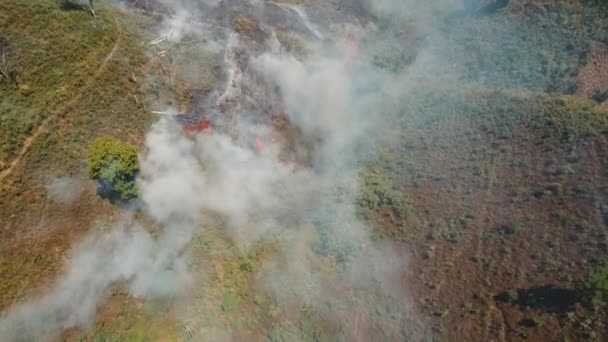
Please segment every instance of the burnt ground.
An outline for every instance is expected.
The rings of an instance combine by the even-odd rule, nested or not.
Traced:
[[[603,262],[608,244],[606,214],[607,148],[605,137],[569,139],[550,127],[531,128],[519,124],[507,130],[498,124],[495,131],[485,119],[446,118],[398,132],[399,147],[373,168],[374,172],[385,172],[405,195],[409,204],[408,213],[400,217],[389,209],[377,216],[381,238],[403,239],[414,255],[408,279],[411,283],[418,308],[442,339],[453,341],[470,340],[548,340],[605,338],[605,314],[586,308],[580,292],[580,279],[585,279],[588,269]]]
[[[421,256],[430,251],[429,260],[420,262],[414,268],[423,298],[423,310],[433,315],[440,313],[446,316],[436,320],[449,327],[447,335],[451,341],[473,336],[485,336],[484,340],[521,337],[559,339],[577,323],[564,321],[568,312],[576,312],[574,296],[576,280],[585,277],[585,267],[601,261],[606,250],[606,227],[601,211],[605,205],[606,193],[600,184],[605,183],[606,158],[598,157],[606,154],[605,148],[592,141],[581,142],[579,147],[549,146],[538,147],[525,140],[518,146],[511,145],[511,155],[498,155],[479,171],[475,166],[464,166],[462,160],[451,159],[449,155],[459,155],[458,151],[449,149],[430,160],[422,159],[431,163],[446,163],[452,168],[462,166],[471,183],[483,182],[481,187],[455,189],[449,182],[462,182],[461,175],[434,180],[424,180],[413,188],[409,183],[404,190],[416,197],[413,213],[422,212],[435,221],[422,230],[419,251]],[[530,332],[518,322],[547,315],[544,325]],[[507,291],[518,291],[518,299],[511,303],[497,301],[494,296]],[[433,234],[444,228],[454,237],[438,237]],[[575,150],[577,160],[570,164],[567,155]],[[460,217],[472,215],[470,222],[459,222]],[[527,166],[522,170],[512,164],[522,163]],[[462,321],[475,322],[469,328]],[[445,170],[445,166],[434,169],[440,172]],[[564,171],[571,174],[553,176]],[[552,295],[550,288],[560,289]],[[537,297],[536,301],[520,297]],[[451,203],[461,203],[459,208]]]
[[[598,102],[603,109],[608,109],[608,47],[602,43],[594,43],[589,52],[589,57],[587,62],[581,69],[577,75],[576,86],[576,94],[591,98]]]

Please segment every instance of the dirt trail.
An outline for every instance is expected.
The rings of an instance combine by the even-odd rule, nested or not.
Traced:
[[[89,87],[91,87],[95,81],[105,70],[109,61],[111,60],[118,49],[122,40],[123,32],[117,17],[113,16],[113,17],[118,34],[116,41],[109,54],[104,59],[92,77],[91,76],[85,85],[78,95],[65,105],[64,110],[60,110],[46,118],[32,133],[29,137],[25,139],[23,145],[18,154],[8,165],[8,167],[0,172],[0,181],[1,181],[8,177],[25,156],[33,143],[42,133],[51,121],[59,115],[57,113],[69,111],[72,107],[78,103]]]
[[[107,64],[113,57],[115,53],[118,49],[122,40],[123,32],[117,17],[113,15],[113,17],[118,34],[114,45],[110,52],[102,62],[94,75],[86,85],[89,86],[97,79],[106,68]]]

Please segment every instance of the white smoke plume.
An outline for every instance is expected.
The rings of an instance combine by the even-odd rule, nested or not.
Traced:
[[[110,287],[119,281],[127,282],[131,294],[136,297],[167,295],[174,295],[187,280],[186,266],[182,259],[175,258],[175,250],[164,241],[157,241],[140,226],[131,222],[116,223],[110,230],[92,234],[79,243],[73,252],[66,267],[66,273],[60,276],[56,284],[43,296],[25,302],[13,308],[0,322],[0,335],[3,341],[54,339],[65,329],[77,326],[88,327],[94,320],[99,301],[109,295]]]
[[[68,206],[74,204],[78,199],[83,190],[84,184],[83,180],[67,177],[50,177],[46,185],[47,192],[49,196],[52,200],[64,205]]]
[[[158,128],[167,122],[161,122],[152,129],[147,138],[148,152],[141,161],[145,174],[141,181],[141,197],[148,216],[154,219],[162,228],[160,235],[157,239],[129,216],[108,229],[102,229],[85,238],[73,251],[64,273],[50,291],[39,298],[27,301],[10,310],[0,322],[0,337],[7,341],[24,339],[55,338],[64,329],[76,326],[89,326],[95,317],[98,302],[107,296],[110,288],[118,282],[126,282],[132,295],[136,297],[174,296],[187,284],[190,278],[185,259],[180,256],[194,229],[202,204],[197,195],[202,186],[197,181],[201,172],[200,165],[190,157],[193,144],[178,135],[175,130]]]
[[[271,52],[250,55],[248,72],[277,86],[291,124],[301,131],[313,150],[312,165],[305,166],[282,160],[279,156],[280,145],[271,145],[260,152],[224,133],[200,134],[193,139],[184,138],[175,122],[163,118],[147,132],[145,150],[141,156],[140,197],[143,211],[159,229],[151,233],[129,217],[111,227],[91,234],[76,246],[63,273],[47,293],[19,304],[4,313],[0,323],[1,340],[56,338],[65,329],[76,326],[90,326],[94,320],[97,307],[116,283],[124,282],[134,297],[178,296],[197,275],[189,270],[185,249],[195,233],[202,230],[201,217],[218,215],[226,221],[222,226],[244,253],[258,242],[278,236],[281,244],[279,259],[265,261],[259,283],[261,288],[286,301],[306,302],[318,309],[329,319],[348,322],[351,337],[356,336],[358,323],[352,323],[349,310],[332,312],[323,308],[324,301],[337,299],[341,291],[379,291],[409,305],[407,290],[402,284],[402,275],[407,266],[407,257],[373,241],[365,224],[357,216],[354,204],[357,194],[358,148],[365,144],[374,127],[382,118],[383,103],[393,76],[373,66],[362,55],[360,65],[350,65],[343,45],[337,38],[330,49],[313,44],[319,49],[304,62],[286,54],[277,45],[276,35]],[[199,2],[164,2],[176,13],[161,29],[161,34],[172,35],[177,42],[186,34],[202,30],[189,22],[189,18],[200,11]],[[219,108],[227,102],[242,102],[241,71],[233,60],[231,50],[237,37],[231,36],[225,55],[227,83],[216,87],[224,90],[215,103]],[[237,108],[242,118],[235,125],[244,137],[272,131],[269,125],[251,123],[256,112]],[[331,277],[320,273],[321,255],[331,257],[345,268]],[[326,37],[299,6],[283,5],[297,12],[317,40]],[[411,308],[400,307],[405,316]],[[255,87],[250,80],[244,87]],[[206,5],[217,6],[217,1]]]

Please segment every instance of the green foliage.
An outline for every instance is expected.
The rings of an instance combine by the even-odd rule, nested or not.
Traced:
[[[98,137],[90,144],[89,149],[88,172],[90,177],[98,181],[103,192],[109,191],[109,195],[117,195],[120,200],[125,201],[130,201],[136,198],[138,193],[135,181],[139,168],[139,163],[136,150],[134,146],[124,143],[111,136],[106,135]]]
[[[545,322],[545,318],[541,316],[535,316],[531,319],[531,323],[536,327],[539,327],[543,326]]]
[[[275,325],[275,326],[266,333],[266,341],[280,342],[287,341],[315,341],[330,340],[327,338],[323,339],[321,330],[319,326],[319,318],[312,312],[307,312],[302,309],[302,316],[296,325],[289,321],[285,321]]]
[[[521,222],[518,220],[514,220],[506,224],[502,225],[498,228],[498,233],[505,236],[509,235],[513,235],[521,230],[522,226]]]
[[[518,6],[508,7],[495,15],[482,16],[456,15],[452,12],[438,12],[436,29],[421,34],[419,26],[413,25],[407,20],[396,20],[380,26],[380,37],[375,37],[385,45],[373,48],[376,53],[374,60],[377,65],[388,70],[401,70],[416,61],[416,54],[422,51],[436,58],[432,65],[423,65],[428,73],[445,76],[450,74],[458,84],[462,81],[500,87],[570,92],[568,78],[587,60],[589,48],[593,41],[608,42],[608,12],[605,6],[598,3],[574,1],[556,1],[546,6],[530,4],[526,13],[518,13]],[[420,40],[429,43],[421,45]],[[412,37],[416,37],[418,41],[412,41]]]
[[[87,166],[87,145],[102,132],[112,132],[122,139],[126,137],[141,137],[154,117],[133,99],[135,94],[139,96],[138,85],[128,81],[131,71],[140,78],[140,68],[147,60],[141,45],[136,43],[146,40],[140,33],[140,22],[135,14],[115,10],[106,3],[100,5],[98,18],[93,18],[88,12],[62,9],[58,0],[1,0],[0,5],[0,35],[9,48],[7,58],[18,82],[0,81],[0,170],[6,169],[22,152],[26,152],[0,187],[0,221],[6,221],[10,216],[30,215],[32,210],[40,210],[47,197],[42,195],[46,190],[35,185],[50,175],[76,175]],[[2,254],[7,262],[0,262],[0,278],[4,280],[0,286],[0,304],[6,306],[42,277],[51,277],[56,273],[59,260],[52,252],[38,245],[33,252],[23,247],[23,253]],[[88,218],[108,212],[102,207],[90,207],[95,204],[88,197],[81,202]],[[72,213],[69,219],[73,222],[84,222],[83,215]],[[30,147],[23,151],[23,145],[27,138],[32,138]],[[29,240],[23,239],[24,246],[30,246]],[[10,241],[5,235],[5,248]],[[30,258],[31,253],[36,254],[36,259]],[[35,139],[33,132],[40,133]]]
[[[585,280],[584,279],[583,286],[585,299],[593,308],[599,308],[603,307],[608,299],[608,265],[605,265],[594,269],[590,272]]]
[[[314,314],[314,312],[303,312],[298,324],[299,331],[301,336],[302,340],[307,341],[320,341],[322,336],[322,332],[319,326],[318,318]]]
[[[4,45],[9,46],[12,53],[8,56],[12,71],[16,73],[16,82],[0,82],[0,158],[0,162],[9,160],[16,155],[23,142],[44,119],[61,111],[65,105],[85,91],[83,87],[98,68],[100,62],[107,54],[119,33],[111,17],[91,21],[87,12],[65,11],[54,1],[31,0],[25,1],[2,1],[0,20],[0,39]]]
[[[359,224],[353,215],[352,206],[352,201],[354,194],[350,189],[348,185],[342,184],[334,184],[334,187],[326,189],[320,198],[320,202],[316,210],[310,214],[317,233],[317,238],[313,246],[316,253],[325,257],[329,257],[339,264],[344,265],[350,261],[358,252],[362,241],[363,235],[361,229],[353,229],[353,225]]]
[[[466,215],[458,218],[451,218],[443,220],[439,220],[432,225],[431,239],[436,240],[444,240],[449,241],[454,243],[460,241],[464,236],[465,231],[468,229],[474,217],[470,215]]]
[[[509,290],[507,293],[507,297],[509,302],[511,303],[515,303],[518,301],[519,297],[519,295],[517,291],[515,290]]]
[[[353,234],[353,230],[349,225],[355,223],[349,222],[348,218],[338,216],[333,217],[328,214],[322,213],[314,219],[315,226],[318,236],[318,238],[314,245],[314,251],[318,254],[325,257],[330,257],[339,264],[344,265],[350,261],[359,251],[359,246],[361,242],[361,237],[357,234]]]
[[[368,216],[371,211],[388,208],[394,211],[399,217],[404,218],[409,211],[409,207],[403,199],[404,195],[400,191],[396,189],[392,182],[383,174],[372,172],[364,172],[361,176],[361,190],[357,202],[358,206],[364,216]]]
[[[608,117],[604,111],[598,109],[594,101],[565,95],[551,96],[547,94],[523,91],[491,90],[474,87],[462,87],[456,88],[449,86],[432,88],[421,86],[410,91],[401,98],[398,106],[404,110],[400,113],[401,127],[406,128],[426,128],[448,119],[469,120],[471,124],[481,128],[484,133],[490,138],[501,140],[505,139],[516,140],[519,134],[529,134],[562,143],[574,143],[588,137],[606,141],[606,131],[608,127]],[[566,135],[569,139],[563,139]]]

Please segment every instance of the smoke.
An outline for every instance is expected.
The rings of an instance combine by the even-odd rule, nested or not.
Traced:
[[[81,180],[68,177],[50,177],[46,185],[47,192],[50,198],[54,201],[66,206],[69,206],[75,203],[78,199],[82,191],[85,183]]]
[[[147,231],[131,217],[127,217],[108,229],[102,229],[84,238],[72,252],[64,274],[59,277],[57,283],[43,296],[21,303],[8,312],[0,322],[0,335],[4,341],[55,338],[62,330],[76,326],[88,326],[93,322],[99,302],[107,296],[111,287],[119,282],[125,282],[134,297],[176,296],[189,282],[192,276],[188,270],[186,259],[182,257],[183,249],[190,240],[203,204],[198,195],[202,190],[203,185],[200,181],[201,167],[191,155],[194,144],[182,137],[163,120],[153,127],[147,137],[146,143],[149,148],[141,161],[144,172],[141,181],[141,200],[148,217],[152,218],[160,228],[160,232]],[[66,190],[66,179],[52,182],[52,191]]]
[[[99,302],[109,294],[110,287],[119,281],[125,281],[134,297],[174,295],[187,280],[186,266],[182,259],[175,258],[174,249],[164,240],[157,241],[138,224],[127,221],[117,224],[108,231],[96,232],[80,242],[74,250],[66,267],[66,273],[59,277],[57,283],[43,296],[30,300],[15,307],[0,321],[0,335],[4,341],[54,339],[62,330],[76,326],[88,327],[94,320]]]
[[[407,255],[398,246],[379,243],[372,239],[368,225],[358,217],[355,203],[359,192],[358,179],[368,146],[376,134],[373,130],[383,119],[392,86],[401,78],[371,64],[365,51],[360,51],[357,62],[349,63],[347,44],[338,38],[321,43],[316,40],[325,38],[303,7],[286,6],[296,12],[313,34],[315,52],[304,61],[284,53],[274,35],[273,50],[261,53],[246,51],[246,69],[240,69],[233,50],[237,44],[238,34],[229,32],[224,57],[227,79],[210,94],[218,95],[215,108],[204,108],[205,112],[238,112],[240,118],[232,125],[242,140],[219,130],[212,135],[199,134],[193,139],[184,138],[176,121],[161,119],[146,134],[145,148],[141,156],[140,198],[142,211],[154,224],[154,228],[144,228],[133,216],[95,232],[76,245],[62,274],[47,293],[19,304],[7,311],[0,323],[0,335],[3,340],[55,338],[65,329],[76,326],[91,326],[98,307],[115,283],[125,283],[133,297],[179,296],[199,275],[190,270],[186,250],[195,233],[204,232],[203,217],[220,217],[219,223],[244,255],[258,243],[271,240],[279,243],[277,257],[263,261],[257,288],[271,294],[278,302],[307,304],[315,308],[323,318],[338,322],[351,329],[347,336],[356,337],[360,318],[349,310],[327,310],[327,303],[343,302],[362,312],[373,296],[354,299],[362,292],[374,293],[397,306],[402,318],[412,313],[402,277],[407,267]],[[302,134],[312,153],[310,165],[280,158],[280,151],[290,147],[270,143],[263,150],[252,148],[250,138],[271,135],[272,123],[252,117],[260,113],[266,91],[255,92],[257,88],[277,89],[289,121]],[[202,16],[219,2],[163,2],[175,12],[159,29],[178,43],[185,35],[202,31],[190,18]],[[69,194],[60,181],[49,187],[50,191]],[[387,12],[398,2],[383,2],[376,10]],[[335,265],[329,273],[324,266],[328,259]],[[352,294],[348,299],[340,299],[345,291]],[[251,105],[244,102],[245,94],[249,94]],[[254,1],[254,6],[268,6]]]
[[[315,143],[315,151],[312,164],[314,172],[308,182],[320,186],[307,188],[304,196],[312,199],[296,232],[283,238],[279,256],[265,264],[261,286],[271,293],[283,303],[297,303],[311,307],[325,320],[337,322],[348,329],[347,338],[359,339],[357,329],[359,319],[352,313],[374,304],[366,301],[371,293],[391,297],[403,319],[413,314],[402,278],[409,258],[402,252],[397,258],[394,246],[390,247],[373,241],[370,236],[370,228],[358,217],[355,204],[359,191],[357,177],[365,160],[365,152],[376,137],[375,129],[382,122],[388,93],[384,86],[390,84],[391,75],[365,62],[365,57],[360,55],[361,65],[349,66],[346,62],[344,46],[338,45],[338,51],[322,51],[302,62],[288,55],[264,54],[255,60],[255,68],[278,84],[290,121]],[[323,270],[323,260],[327,258],[333,259],[341,270],[327,275]],[[347,310],[327,310],[328,303],[347,306]],[[383,300],[371,300],[379,305]],[[351,293],[345,299],[343,293]]]
[[[428,17],[439,12],[445,12],[457,9],[461,9],[463,6],[463,0],[436,0],[424,2],[420,2],[415,0],[375,0],[373,1],[368,1],[369,5],[374,13],[379,16],[406,16],[401,18],[406,20],[416,17]]]

